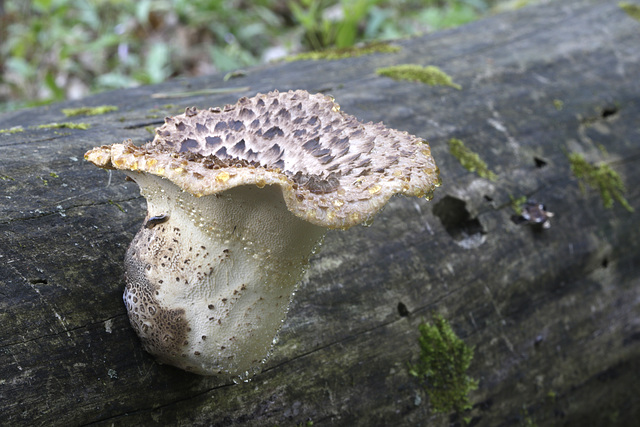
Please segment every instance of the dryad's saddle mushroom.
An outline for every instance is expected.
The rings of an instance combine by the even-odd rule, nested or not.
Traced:
[[[152,141],[139,147],[127,142],[92,149],[84,157],[101,168],[122,170],[137,183],[147,201],[148,212],[144,223],[125,255],[126,287],[124,297],[129,317],[146,350],[160,361],[203,375],[224,374],[245,379],[258,371],[269,352],[287,311],[294,290],[314,250],[328,227],[345,229],[368,220],[395,194],[428,198],[439,181],[438,170],[425,140],[378,124],[360,122],[354,117],[343,113],[331,97],[299,91],[273,92],[240,99],[236,104],[207,110],[187,108],[184,114],[167,118]]]

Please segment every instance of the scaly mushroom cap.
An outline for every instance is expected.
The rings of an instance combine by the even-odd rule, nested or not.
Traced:
[[[279,185],[288,208],[296,216],[319,226],[345,229],[369,219],[395,194],[428,198],[439,183],[438,170],[426,142],[407,133],[387,128],[381,123],[361,123],[354,117],[341,112],[339,106],[331,97],[299,90],[282,93],[276,91],[241,99],[234,105],[206,110],[187,108],[184,114],[166,118],[164,125],[157,129],[154,140],[138,148],[129,141],[111,146],[103,146],[89,151],[85,157],[99,167],[143,172],[167,178],[184,190],[196,196],[212,195],[242,185]]]

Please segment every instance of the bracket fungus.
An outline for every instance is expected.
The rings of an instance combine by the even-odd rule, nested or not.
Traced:
[[[395,194],[428,198],[439,183],[438,170],[426,142],[407,133],[387,128],[381,123],[364,123],[342,112],[332,97],[300,91],[276,92],[240,99],[236,104],[207,110],[187,108],[184,114],[166,118],[152,142],[136,147],[130,141],[91,149],[84,157],[101,168],[122,170],[139,185],[148,209],[146,220],[126,252],[124,299],[131,324],[141,338],[144,348],[160,361],[202,375],[220,374],[245,379],[257,372],[268,356],[287,311],[295,288],[310,258],[327,229],[345,229],[367,221]]]

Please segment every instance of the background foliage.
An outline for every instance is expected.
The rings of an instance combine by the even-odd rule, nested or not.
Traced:
[[[527,0],[207,0],[0,0],[0,111],[84,96],[94,91],[159,82],[178,75],[189,76],[234,69],[274,59],[288,54],[331,47],[346,47],[363,41],[396,38],[458,25],[499,10],[516,8],[528,4]]]

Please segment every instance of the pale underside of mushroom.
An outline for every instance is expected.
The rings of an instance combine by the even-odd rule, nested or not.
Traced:
[[[369,220],[395,193],[428,198],[439,183],[438,171],[426,142],[414,136],[373,123],[363,123],[342,112],[331,97],[299,91],[273,92],[240,99],[236,104],[207,110],[187,109],[184,114],[166,119],[153,140],[140,148],[129,142],[91,149],[84,157],[101,168],[120,169],[137,182],[147,202],[147,219],[129,247],[125,258],[126,286],[124,297],[131,323],[148,351],[164,362],[201,375],[221,374],[246,379],[261,369],[285,316],[295,287],[327,228],[347,228]]]

